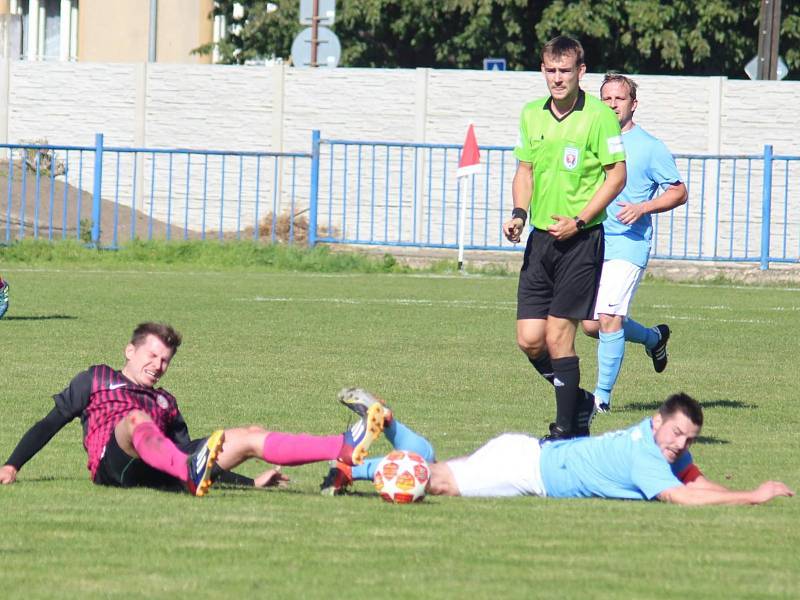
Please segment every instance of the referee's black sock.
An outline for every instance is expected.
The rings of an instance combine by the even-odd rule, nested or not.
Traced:
[[[554,382],[554,370],[552,362],[548,353],[546,351],[535,358],[528,356],[528,360],[541,376],[547,380],[552,385]]]
[[[554,376],[553,383],[556,395],[556,424],[562,431],[572,433],[574,429],[574,422],[580,378],[579,360],[577,356],[553,359],[552,363]]]

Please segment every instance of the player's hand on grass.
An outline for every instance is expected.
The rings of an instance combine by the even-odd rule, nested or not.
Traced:
[[[17,469],[10,465],[5,465],[2,467],[0,467],[0,484],[11,484],[16,481]]]
[[[288,485],[289,479],[285,474],[281,472],[281,467],[279,466],[266,471],[254,479],[254,486],[259,488],[268,487],[285,487]]]
[[[778,496],[786,496],[790,497],[795,495],[795,492],[789,488],[784,483],[775,481],[766,481],[753,491],[753,503],[758,504],[764,503]]]
[[[576,221],[572,218],[559,215],[552,215],[551,218],[556,222],[548,227],[548,233],[559,241],[563,241],[572,237],[578,233],[578,227]]]
[[[626,225],[631,225],[640,219],[645,213],[645,209],[642,203],[634,204],[622,201],[616,203],[620,207],[620,211],[616,215],[617,220]]]
[[[503,224],[503,233],[510,242],[515,243],[519,243],[521,239],[521,234],[524,227],[524,221],[520,218],[516,217],[510,219]]]

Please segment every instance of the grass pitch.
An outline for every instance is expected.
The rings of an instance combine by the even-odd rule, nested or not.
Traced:
[[[415,598],[705,598],[797,597],[800,591],[800,499],[778,499],[765,506],[689,508],[642,502],[538,499],[480,500],[429,498],[417,506],[393,506],[383,503],[364,482],[351,497],[323,498],[317,494],[326,464],[287,469],[293,484],[286,490],[213,489],[207,499],[143,490],[106,489],[90,484],[79,424],[74,421],[20,472],[18,484],[0,489],[0,566],[5,598],[176,597],[284,598],[381,597]],[[509,430],[543,433],[554,411],[553,391],[535,374],[514,344],[515,278],[414,275],[265,273],[261,271],[194,272],[162,265],[151,271],[107,265],[104,270],[3,268],[12,286],[12,309],[0,323],[0,460],[5,460],[22,434],[52,407],[51,397],[81,370],[100,361],[121,367],[125,342],[136,322],[153,319],[172,322],[184,335],[184,343],[162,384],[176,395],[194,437],[223,426],[257,423],[275,430],[333,433],[343,430],[350,414],[334,400],[339,387],[358,384],[386,396],[400,419],[429,437],[441,459],[468,453],[498,433]],[[648,325],[666,321],[673,329],[668,370],[657,376],[641,347],[629,345],[611,413],[595,419],[594,433],[626,426],[650,414],[667,394],[682,389],[703,401],[707,424],[693,454],[707,476],[735,488],[750,488],[767,479],[781,479],[798,490],[797,341],[800,337],[800,289],[680,285],[646,281],[639,291],[633,316]],[[592,388],[595,378],[595,342],[579,338],[583,385]],[[254,464],[241,470],[252,475],[260,469]]]

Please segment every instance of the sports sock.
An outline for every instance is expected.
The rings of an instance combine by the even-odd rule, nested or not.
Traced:
[[[552,385],[553,384],[554,372],[552,362],[548,353],[546,351],[534,359],[529,356],[528,360],[537,371],[543,377]]]
[[[574,420],[580,379],[579,358],[574,356],[552,360],[554,371],[554,383],[556,398],[556,425],[566,432],[572,432],[574,428]]]
[[[428,440],[416,432],[412,430],[394,418],[384,431],[384,435],[395,449],[413,452],[420,455],[427,461],[431,461],[435,460],[435,453],[433,448]]]
[[[166,473],[183,481],[188,481],[188,468],[187,463],[188,455],[180,451],[169,438],[164,435],[154,423],[149,421],[140,424],[135,427],[132,434],[132,443],[141,460],[152,467]]]
[[[265,461],[275,465],[294,466],[327,460],[334,460],[339,456],[344,440],[343,434],[328,436],[316,436],[308,434],[292,434],[280,432],[269,432],[265,438],[262,453],[262,457]]]
[[[353,466],[351,470],[352,480],[367,480],[372,481],[378,465],[381,462],[382,458],[371,458],[365,459],[364,464]]]
[[[625,318],[623,325],[623,329],[626,341],[630,341],[636,343],[645,345],[646,348],[651,349],[657,344],[660,339],[659,333],[653,328],[648,328],[631,319]]]
[[[597,384],[594,394],[601,403],[610,404],[611,392],[618,378],[625,351],[625,333],[623,329],[612,333],[599,332],[598,357],[598,373]]]

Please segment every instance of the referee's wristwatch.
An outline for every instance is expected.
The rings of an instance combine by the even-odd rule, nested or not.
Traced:
[[[582,220],[579,216],[575,216],[574,219],[576,226],[578,232],[582,231],[585,229],[586,225],[585,221]]]

